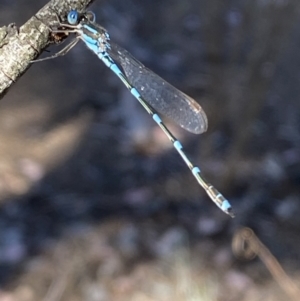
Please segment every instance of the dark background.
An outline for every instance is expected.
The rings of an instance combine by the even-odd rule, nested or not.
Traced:
[[[193,135],[168,122],[171,130],[182,142],[188,154],[211,182],[229,199],[236,213],[236,219],[230,219],[213,204],[199,186],[168,140],[113,73],[81,43],[64,57],[34,64],[10,90],[0,103],[0,253],[0,300],[23,300],[193,300],[286,300],[287,296],[259,259],[248,262],[235,258],[231,250],[232,239],[240,228],[251,227],[292,278],[299,283],[300,213],[299,193],[300,175],[300,117],[299,112],[300,28],[299,17],[300,3],[296,0],[254,0],[234,1],[199,0],[105,1],[97,1],[90,7],[96,14],[98,23],[105,27],[113,40],[127,49],[147,66],[178,88],[199,101],[208,116],[209,126],[207,133],[200,136]],[[13,22],[20,26],[44,5],[47,1],[19,1],[0,2],[0,26]],[[48,56],[60,48],[52,45],[42,56]]]

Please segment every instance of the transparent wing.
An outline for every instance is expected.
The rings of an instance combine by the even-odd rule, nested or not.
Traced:
[[[186,130],[196,134],[206,132],[208,124],[206,115],[203,109],[196,101],[170,84],[154,73],[136,59],[127,51],[118,45],[113,43],[110,43],[111,48],[106,50],[109,54],[122,68],[129,81],[139,92],[147,103],[151,105],[156,110],[174,121]]]

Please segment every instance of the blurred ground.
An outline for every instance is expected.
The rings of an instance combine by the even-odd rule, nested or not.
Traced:
[[[250,226],[297,284],[300,278],[299,231],[300,135],[299,98],[300,58],[300,3],[296,0],[201,1],[197,0],[109,1],[95,1],[91,9],[96,13],[98,22],[107,28],[112,38],[158,74],[199,101],[208,115],[209,131],[200,136],[190,134],[169,123],[171,129],[183,143],[187,152],[202,169],[208,180],[227,196],[236,211],[236,218],[232,220],[224,214],[208,199],[168,141],[110,70],[82,45],[75,47],[66,57],[34,64],[0,102],[0,300],[277,300],[287,300],[287,296],[259,259],[248,262],[235,258],[231,250],[231,241],[237,230]],[[31,3],[19,0],[0,4],[1,26],[15,21],[20,26],[47,2],[39,0]]]

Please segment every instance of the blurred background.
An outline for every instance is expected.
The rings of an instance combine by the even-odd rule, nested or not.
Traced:
[[[35,64],[17,81],[0,103],[0,300],[240,300],[300,300],[300,294],[284,278],[272,278],[273,268],[281,275],[275,257],[297,286],[300,280],[300,189],[300,103],[298,99],[300,95],[300,3],[296,0],[185,0],[119,1],[97,0],[90,8],[97,15],[97,22],[105,27],[113,40],[128,50],[148,67],[199,102],[207,114],[209,123],[208,131],[200,136],[188,133],[170,121],[166,121],[175,136],[181,140],[187,153],[202,170],[207,179],[229,199],[236,213],[236,219],[229,218],[215,206],[195,180],[166,137],[113,73],[81,43],[64,57]],[[0,5],[0,27],[15,21],[19,27],[38,11],[47,1],[19,1],[3,1]],[[245,242],[244,227],[250,227],[258,236]],[[41,56],[47,56],[58,51],[59,46],[52,46]]]

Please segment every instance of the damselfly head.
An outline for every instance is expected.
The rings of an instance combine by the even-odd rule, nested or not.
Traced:
[[[94,13],[92,11],[88,11],[86,12],[80,13],[76,10],[71,10],[68,14],[67,19],[69,24],[72,25],[76,25],[82,21],[86,21],[94,23],[96,21],[96,17]]]

